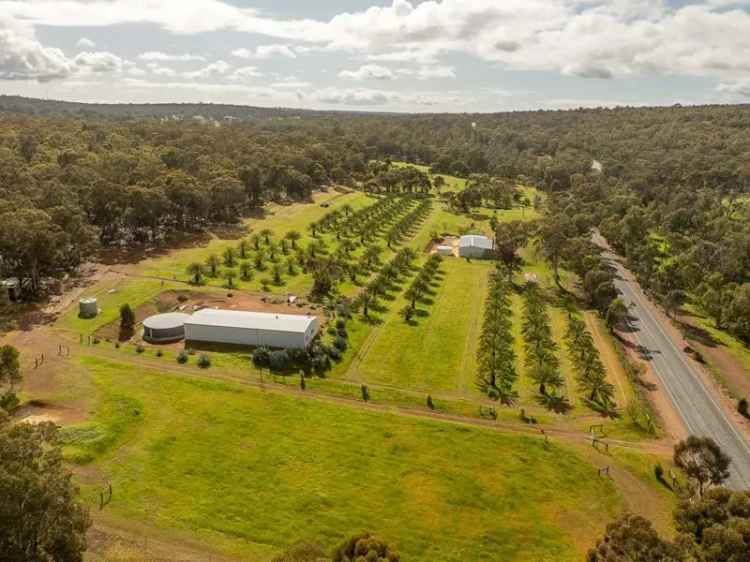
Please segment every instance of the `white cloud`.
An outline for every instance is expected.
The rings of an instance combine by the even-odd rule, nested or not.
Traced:
[[[250,59],[268,59],[277,56],[289,58],[293,59],[297,58],[297,54],[287,45],[279,44],[273,44],[269,45],[260,45],[253,50],[242,48],[232,51],[232,55],[239,58]]]
[[[73,64],[60,49],[45,47],[37,40],[32,28],[6,16],[0,16],[0,80],[22,80],[35,79],[41,81],[47,81],[68,76],[74,71]]]
[[[146,64],[147,67],[153,75],[169,78],[177,76],[177,71],[171,68],[162,65],[157,62],[151,62]]]
[[[317,99],[323,103],[327,104],[357,106],[375,106],[384,105],[400,99],[398,94],[391,92],[385,92],[377,90],[363,89],[350,89],[328,88],[317,93]]]
[[[87,49],[91,49],[96,47],[96,43],[93,41],[87,38],[83,37],[78,40],[76,44],[78,47]]]
[[[360,81],[365,80],[392,80],[396,78],[394,73],[390,68],[375,64],[362,65],[358,70],[346,70],[339,72],[338,76],[344,79],[348,79]]]
[[[246,66],[244,67],[240,67],[233,71],[229,78],[234,81],[244,81],[255,78],[262,77],[263,73],[258,70],[256,66]]]
[[[305,89],[311,87],[312,85],[310,82],[298,80],[287,80],[289,81],[274,82],[269,86],[276,89]]]
[[[640,74],[707,76],[726,81],[750,78],[750,17],[747,0],[697,0],[677,7],[665,0],[437,0],[422,1],[392,0],[392,4],[339,14],[327,21],[271,18],[252,8],[242,8],[223,0],[173,0],[147,1],[117,0],[0,0],[0,13],[25,21],[22,42],[17,31],[7,32],[9,25],[3,25],[0,47],[3,76],[53,78],[70,74],[69,63],[61,51],[43,46],[28,31],[33,24],[76,27],[99,27],[122,23],[152,24],[172,33],[187,34],[224,30],[257,34],[283,42],[298,42],[304,45],[291,47],[282,43],[237,51],[246,58],[292,57],[304,50],[341,51],[363,56],[371,63],[400,62],[435,67],[441,55],[461,52],[509,69],[551,71],[579,77],[602,78]]]
[[[141,60],[148,61],[171,62],[189,62],[193,61],[204,62],[206,61],[206,57],[189,54],[182,54],[178,55],[165,53],[157,51],[149,51],[142,53],[137,57]]]
[[[123,59],[109,52],[81,52],[73,59],[73,63],[79,72],[88,73],[111,72],[118,72],[122,71],[124,63]]]
[[[454,68],[450,66],[441,66],[438,65],[434,66],[421,66],[416,73],[417,79],[422,80],[452,78],[456,78]]]
[[[199,70],[186,72],[182,73],[183,77],[190,79],[206,79],[219,77],[225,75],[232,67],[231,65],[222,60],[220,60],[207,65]]]
[[[750,99],[750,79],[720,83],[717,87],[718,92],[729,94],[730,96],[741,99]]]

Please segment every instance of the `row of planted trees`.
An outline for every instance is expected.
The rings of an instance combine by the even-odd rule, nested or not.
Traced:
[[[430,290],[430,288],[440,268],[442,261],[442,257],[437,254],[432,254],[420,269],[405,292],[404,296],[409,300],[409,304],[402,309],[400,313],[406,322],[409,324],[416,313],[417,302],[421,300]]]
[[[560,372],[560,364],[556,354],[557,346],[552,337],[552,331],[550,325],[550,318],[544,296],[538,286],[534,283],[528,283],[524,295],[523,318],[522,334],[524,339],[525,367],[527,373],[538,386],[538,399],[541,404],[556,412],[566,412],[570,407],[567,399],[562,393],[564,380]]]
[[[377,307],[381,298],[385,297],[387,294],[410,270],[416,257],[416,254],[413,249],[407,247],[399,250],[390,262],[383,266],[377,276],[367,285],[354,302],[354,308],[361,309],[364,317],[369,318],[369,314],[372,309]]]
[[[481,392],[493,400],[497,400],[507,405],[514,403],[518,396],[514,386],[518,376],[515,366],[515,354],[513,347],[511,294],[512,288],[503,276],[493,273],[490,278],[490,289],[485,305],[484,318],[478,346],[477,357],[478,368],[477,385]]]
[[[421,223],[430,213],[432,206],[432,199],[421,199],[418,206],[399,220],[388,229],[385,235],[386,240],[389,247],[399,243],[413,232],[414,227]]]
[[[604,415],[611,416],[616,416],[616,403],[614,399],[614,387],[606,379],[606,370],[600,359],[599,354],[592,337],[585,324],[579,317],[571,314],[569,318],[568,327],[566,334],[566,341],[568,349],[576,370],[579,387],[588,406]]]

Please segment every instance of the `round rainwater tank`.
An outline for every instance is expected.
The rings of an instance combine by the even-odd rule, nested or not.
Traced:
[[[149,317],[143,321],[144,331],[143,336],[144,340],[155,343],[160,343],[178,341],[184,338],[185,334],[184,324],[190,315],[182,313],[166,313]]]
[[[82,298],[79,302],[79,316],[83,318],[92,318],[97,316],[98,312],[98,306],[96,298]]]

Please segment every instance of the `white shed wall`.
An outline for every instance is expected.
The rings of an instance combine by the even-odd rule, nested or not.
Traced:
[[[459,256],[462,257],[479,258],[483,258],[487,256],[490,251],[486,249],[476,246],[465,246],[459,248]]]
[[[318,322],[317,318],[312,321],[305,333],[287,332],[234,327],[210,326],[191,324],[185,324],[185,340],[192,341],[248,346],[264,346],[276,348],[296,348],[303,349],[308,346],[318,331]]]

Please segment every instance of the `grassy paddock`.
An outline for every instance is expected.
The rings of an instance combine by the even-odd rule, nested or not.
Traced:
[[[596,469],[568,448],[540,440],[374,412],[360,411],[250,389],[230,383],[204,381],[150,371],[134,372],[130,365],[81,358],[79,366],[90,373],[101,400],[89,425],[67,431],[76,458],[88,460],[115,489],[114,499],[108,508],[114,516],[137,519],[174,532],[191,531],[198,539],[236,555],[262,560],[298,539],[317,539],[329,547],[354,530],[367,528],[395,542],[407,560],[578,560],[609,519],[621,510],[624,502],[611,481],[597,476]],[[86,496],[94,503],[98,489],[84,487]]]

